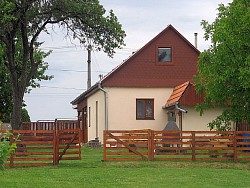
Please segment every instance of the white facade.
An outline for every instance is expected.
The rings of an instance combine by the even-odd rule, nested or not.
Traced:
[[[97,91],[97,92],[88,97],[87,102],[87,117],[88,135],[88,140],[92,140],[98,137],[100,140],[101,141],[103,137],[102,134],[103,130],[105,130],[105,100],[104,93],[100,90]]]
[[[167,121],[167,110],[162,108],[171,94],[173,90],[172,88],[118,88],[112,87],[103,89],[108,93],[106,98],[103,91],[99,90],[95,93],[91,95],[87,98],[88,120],[88,140],[92,140],[98,137],[101,142],[103,141],[103,130],[107,129],[110,130],[138,130],[142,129],[163,130],[166,125]],[[222,109],[211,109],[206,111],[202,117],[193,107],[181,107],[188,111],[188,113],[182,113],[182,130],[190,131],[191,130],[209,130],[206,125],[222,113]],[[154,99],[154,120],[136,120],[136,99]],[[176,119],[178,126],[179,124],[179,120],[178,115]],[[107,109],[105,106],[105,99],[107,103]],[[106,126],[106,117],[108,118]]]
[[[216,108],[205,110],[202,116],[200,116],[200,112],[195,111],[195,107],[182,107],[189,112],[185,113],[183,113],[182,116],[182,130],[185,131],[209,131],[209,128],[207,127],[208,123],[215,119],[215,118],[221,114],[223,109],[221,108]]]
[[[103,88],[107,93],[107,98],[108,124],[108,130],[133,130],[146,129],[161,130],[165,127],[167,120],[167,111],[161,108],[165,104],[166,100],[170,95],[172,91],[172,88],[113,88]],[[88,139],[92,140],[98,137],[101,142],[103,138],[103,130],[105,130],[105,97],[103,91],[99,90],[87,98],[88,112]],[[154,99],[154,120],[136,120],[136,99]]]

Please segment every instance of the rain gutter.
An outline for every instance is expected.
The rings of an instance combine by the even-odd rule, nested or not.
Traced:
[[[101,86],[101,82],[100,84],[99,82],[98,87],[104,94],[104,96],[105,100],[104,98],[105,113],[105,130],[108,130],[108,102],[107,104],[108,100],[108,94],[106,90],[104,90]]]
[[[184,113],[187,113],[188,111],[179,107],[178,104],[180,103],[176,102],[175,104],[175,108],[180,111]]]

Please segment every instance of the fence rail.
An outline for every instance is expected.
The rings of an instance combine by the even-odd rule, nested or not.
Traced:
[[[57,120],[55,121],[48,121],[30,122],[25,122],[22,124],[23,128],[23,130],[57,130],[72,129],[76,129],[80,128],[79,125],[78,120]]]
[[[129,160],[188,160],[192,161],[205,160],[212,161],[216,160],[222,161],[222,160],[245,161],[250,161],[250,131],[229,131],[225,132],[217,131],[165,131],[143,130],[137,130],[125,131],[121,130],[117,131],[107,130],[109,131],[104,131],[103,156],[104,161],[109,161],[116,160],[114,161]]]
[[[13,134],[10,138],[10,144],[16,143],[17,147],[14,153],[10,157],[6,165],[11,167],[20,166],[40,166],[57,165],[60,160],[81,160],[81,138],[80,129],[66,129],[64,130],[13,130],[9,131]],[[3,135],[6,131],[0,131]]]

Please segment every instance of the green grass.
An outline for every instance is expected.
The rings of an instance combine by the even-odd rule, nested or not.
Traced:
[[[82,187],[86,188],[91,187],[106,187],[110,188],[115,187],[171,187],[241,187],[250,187],[250,163],[216,162],[187,162],[159,161],[111,162],[102,162],[102,149],[97,149],[83,148],[83,156],[81,161],[60,161],[60,165],[53,167],[34,167],[7,169],[4,174],[0,174],[0,187],[5,188],[20,187],[25,188],[46,187],[51,188],[55,187],[66,188],[75,188]]]

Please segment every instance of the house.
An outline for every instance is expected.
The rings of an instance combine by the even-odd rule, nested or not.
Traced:
[[[216,118],[217,115],[221,113],[222,109],[218,109],[207,112],[206,116],[201,116],[194,109],[194,103],[202,101],[202,96],[196,96],[192,83],[194,74],[197,74],[197,62],[200,51],[195,47],[171,25],[170,25],[161,32],[144,46],[101,80],[71,102],[71,104],[76,106],[83,133],[84,142],[98,138],[102,142],[103,134],[103,130],[123,130],[146,129],[163,130],[168,120],[169,113],[175,116],[176,122],[181,130],[208,130],[207,123]]]

